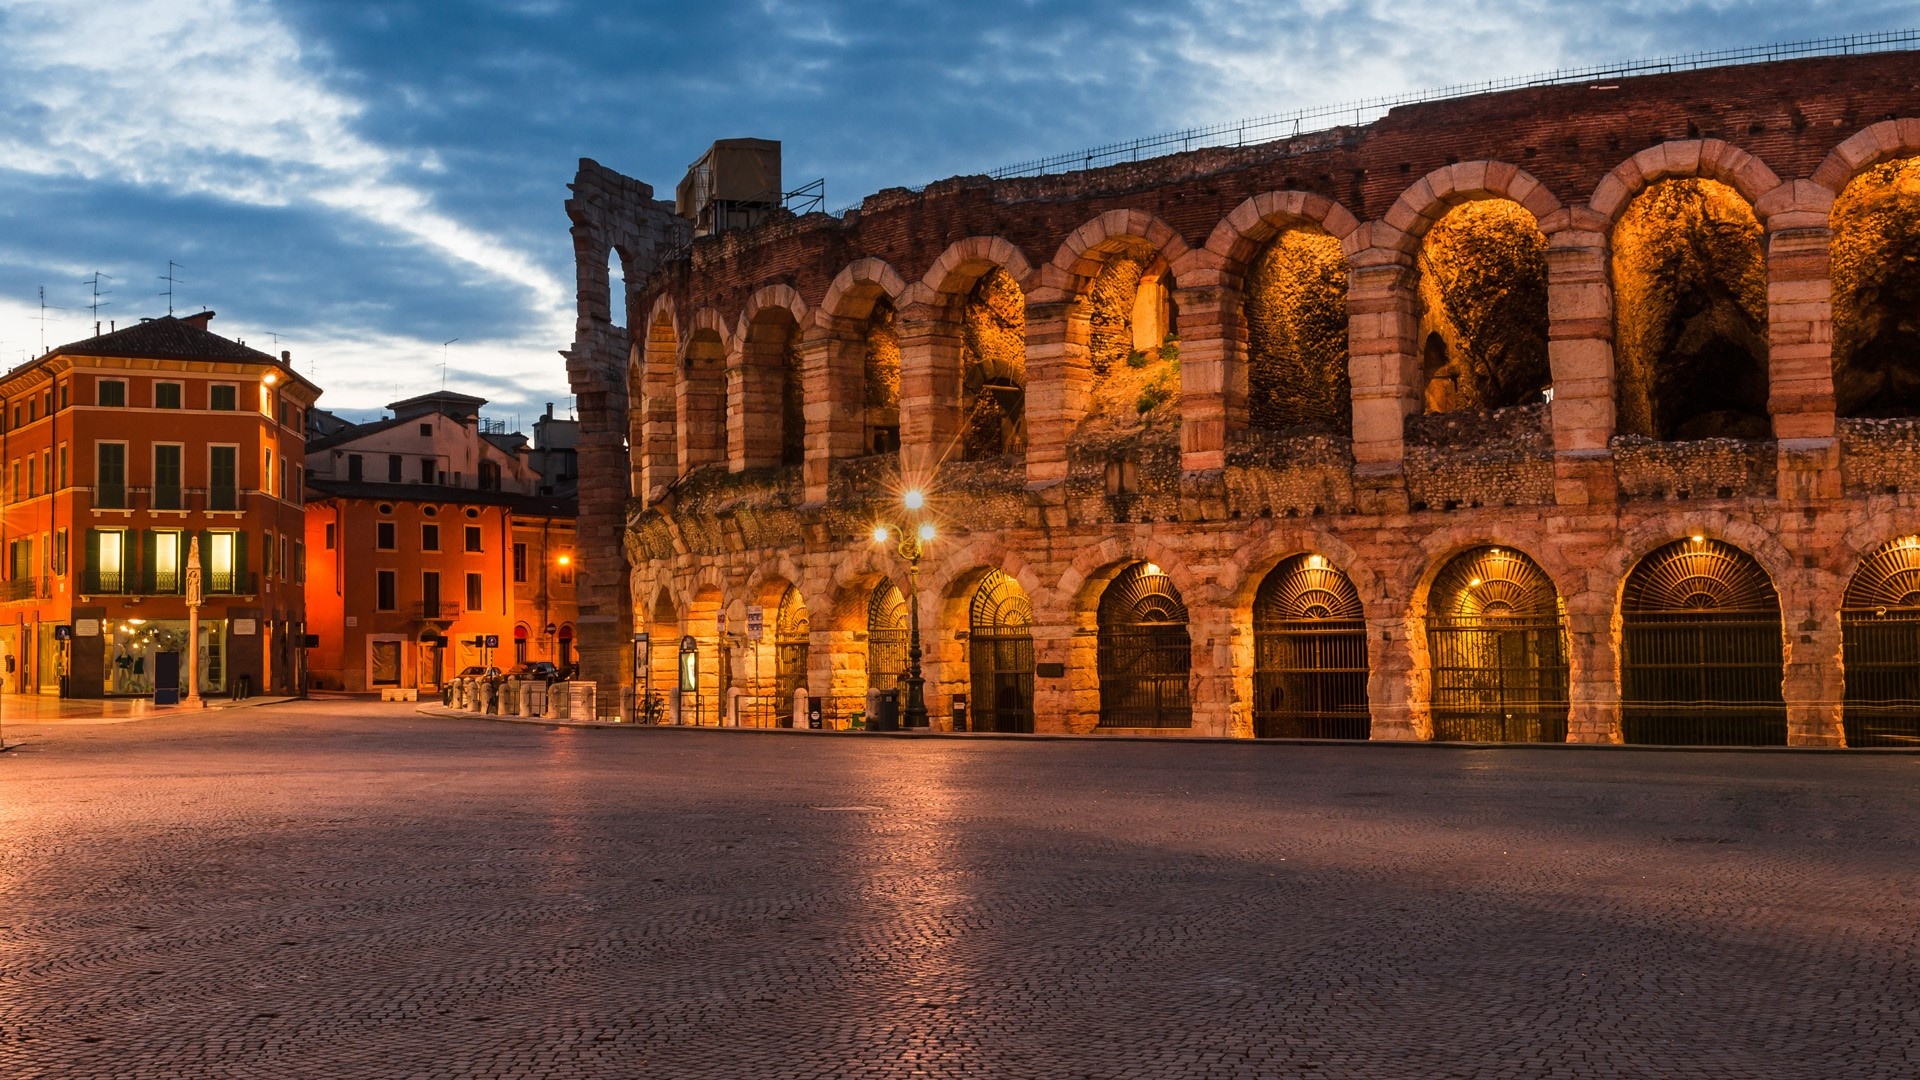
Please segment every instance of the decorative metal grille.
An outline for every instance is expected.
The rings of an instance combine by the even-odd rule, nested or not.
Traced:
[[[1032,635],[1033,615],[1029,599],[1012,578],[998,570],[990,571],[975,591],[971,605],[969,638],[972,724],[975,731],[1032,733],[1035,663]]]
[[[1365,739],[1371,734],[1367,695],[1367,651],[1361,599],[1348,578],[1319,555],[1299,555],[1282,562],[1266,575],[1254,600],[1253,615],[1255,641],[1254,716],[1256,737]]]
[[[869,687],[880,691],[895,689],[907,666],[908,636],[908,610],[903,594],[890,580],[882,579],[871,593],[868,609],[867,667]]]
[[[1441,570],[1429,593],[1428,635],[1432,675],[1431,709],[1435,739],[1449,741],[1498,742],[1560,742],[1566,739],[1568,704],[1566,648],[1558,598],[1550,579],[1526,556],[1509,548],[1483,547],[1460,553]]]
[[[1643,558],[1628,577],[1623,598],[1622,683],[1622,730],[1627,743],[1676,745],[1785,745],[1786,719],[1781,687],[1783,657],[1779,599],[1764,570],[1744,551],[1717,540],[1681,540],[1665,546]]]
[[[1136,563],[1122,572],[1104,591],[1098,609],[1098,668],[1100,687],[1100,725],[1112,727],[1187,727],[1191,725],[1189,686],[1191,654],[1187,609],[1167,576],[1151,563]]]
[[[1844,687],[1843,722],[1848,747],[1920,746],[1920,538],[1908,537],[1884,545],[1864,561],[1850,582],[1842,605]]]

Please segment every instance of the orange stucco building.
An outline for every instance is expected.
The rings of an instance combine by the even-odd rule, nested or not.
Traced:
[[[431,691],[466,667],[548,661],[570,669],[575,616],[573,569],[574,510],[571,495],[558,494],[532,461],[523,437],[481,432],[480,398],[444,392],[393,403],[389,418],[320,433],[308,443],[309,481],[306,534],[309,627],[319,641],[309,656],[314,687],[355,691],[410,687]]]
[[[304,417],[322,391],[293,371],[290,362],[210,332],[211,311],[193,316],[159,318],[57,348],[0,378],[0,460],[6,495],[0,530],[5,547],[0,600],[0,685],[9,693],[60,693],[75,697],[152,694],[176,670],[184,694],[187,644],[186,570],[191,544],[198,539],[205,583],[197,666],[202,694],[226,692],[238,682],[253,692],[294,692],[300,687],[303,637]]]

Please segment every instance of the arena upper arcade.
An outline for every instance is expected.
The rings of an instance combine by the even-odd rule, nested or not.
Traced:
[[[1911,52],[1813,59],[1507,92],[1396,109],[1379,122],[1250,147],[1202,150],[1069,175],[1001,180],[967,177],[875,194],[842,218],[808,214],[692,241],[646,186],[585,161],[569,204],[580,268],[580,334],[567,358],[582,407],[583,652],[603,682],[630,680],[629,631],[651,637],[650,683],[669,719],[766,722],[806,689],[842,724],[904,666],[909,576],[896,550],[871,539],[875,522],[914,525],[899,496],[920,487],[934,528],[917,581],[929,702],[938,726],[965,693],[975,729],[1355,738],[1834,745],[1920,745],[1920,58]],[[609,253],[626,267],[630,328],[609,322]],[[674,691],[683,640],[698,666],[698,695]],[[759,641],[746,635],[749,606],[765,612]]]

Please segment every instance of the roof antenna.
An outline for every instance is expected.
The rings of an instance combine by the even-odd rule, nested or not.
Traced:
[[[175,271],[185,267],[169,259],[168,264],[168,273],[158,279],[168,282],[168,288],[166,292],[158,295],[164,295],[168,301],[168,316],[172,317],[174,313],[174,295],[175,285],[184,284],[184,279],[178,279]]]
[[[100,322],[98,315],[100,307],[110,306],[110,302],[104,301],[101,297],[112,294],[110,290],[103,293],[100,287],[101,282],[113,280],[111,276],[95,270],[89,279],[84,280],[81,284],[89,284],[92,288],[90,307],[95,337],[100,336]]]
[[[443,393],[446,389],[447,367],[447,352],[448,346],[459,341],[459,338],[456,338],[443,342],[443,349],[442,376],[440,389]]]
[[[62,311],[67,309],[48,305],[45,299],[45,286],[41,285],[38,289],[40,313],[38,317],[40,324],[40,340],[41,354],[43,355],[47,352],[45,329],[48,311]]]

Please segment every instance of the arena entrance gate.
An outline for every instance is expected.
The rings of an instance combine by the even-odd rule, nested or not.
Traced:
[[[1744,551],[1718,540],[1695,538],[1670,543],[1643,558],[1628,577],[1623,595],[1622,684],[1622,733],[1627,743],[1674,745],[1786,745],[1787,728],[1782,689],[1783,657],[1779,598],[1765,571]]]
[[[1845,680],[1843,719],[1846,744],[1850,747],[1920,746],[1920,538],[1906,537],[1883,546],[1865,560],[1848,585],[1841,615]]]
[[[970,615],[969,650],[971,729],[985,732],[1032,733],[1035,663],[1032,634],[1033,614],[1029,600],[1014,579],[997,569],[986,574],[973,594]]]
[[[1530,558],[1509,548],[1483,547],[1460,553],[1442,569],[1429,592],[1428,637],[1432,672],[1431,713],[1435,740],[1482,742],[1563,742],[1567,735],[1568,675],[1563,623],[1558,597],[1550,579]]]
[[[1191,652],[1187,609],[1168,576],[1154,563],[1140,562],[1128,567],[1105,589],[1098,607],[1098,662],[1101,727],[1180,728],[1191,726],[1190,680]]]
[[[1253,620],[1255,647],[1254,722],[1256,737],[1351,739],[1368,739],[1370,731],[1367,691],[1367,650],[1362,605],[1358,593],[1348,578],[1319,555],[1307,554],[1285,560],[1266,575],[1253,602]]]
[[[890,580],[882,579],[876,586],[870,596],[867,615],[867,666],[869,689],[883,691],[896,689],[907,665],[908,636],[908,609],[902,593]]]

